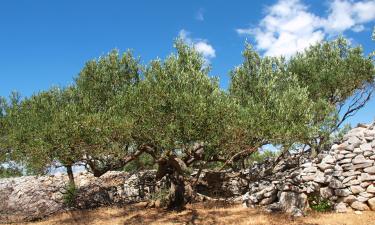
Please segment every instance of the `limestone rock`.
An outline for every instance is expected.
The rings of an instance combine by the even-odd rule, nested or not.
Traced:
[[[375,175],[370,175],[367,173],[361,173],[360,179],[362,182],[365,181],[374,181],[375,179]]]
[[[371,160],[366,160],[366,162],[354,165],[353,168],[355,170],[361,169],[365,168],[370,167],[373,165],[373,161]]]
[[[323,163],[321,163],[317,165],[319,168],[319,169],[323,170],[323,171],[327,169],[333,168],[335,167],[331,164]]]
[[[362,202],[356,201],[352,203],[351,206],[352,208],[356,210],[365,211],[371,209],[367,206],[368,205]]]
[[[307,202],[307,195],[302,193],[301,194],[293,192],[282,192],[279,197],[279,202],[285,212],[292,213],[295,208],[303,210],[307,207],[308,203]]]
[[[353,194],[357,194],[365,191],[365,189],[360,186],[351,186],[350,188]]]
[[[350,190],[345,188],[346,189],[335,189],[334,192],[336,196],[345,197],[351,195],[352,193]]]
[[[353,164],[361,164],[366,162],[366,159],[363,155],[359,155],[355,157],[352,161]]]
[[[372,198],[368,200],[368,205],[370,206],[371,210],[375,211],[375,198]]]
[[[363,170],[364,172],[372,174],[375,174],[375,166],[370,166],[372,167],[368,167]]]
[[[332,195],[333,197],[333,192],[331,188],[327,187],[323,187],[325,188],[320,188],[320,194],[323,198],[327,199],[331,197]]]
[[[322,159],[322,163],[330,164],[334,164],[336,161],[336,160],[333,156],[329,155],[328,155]]]
[[[336,179],[331,179],[333,180],[329,183],[329,187],[336,189],[340,188],[344,187],[343,186],[342,182]]]
[[[335,212],[340,213],[346,213],[348,211],[347,206],[344,202],[339,202],[341,203],[336,204],[334,207]]]
[[[341,202],[347,203],[350,204],[356,201],[357,199],[354,195],[351,195],[344,197],[338,200]]]
[[[360,145],[360,149],[363,151],[372,151],[372,147],[370,143],[365,143]]]

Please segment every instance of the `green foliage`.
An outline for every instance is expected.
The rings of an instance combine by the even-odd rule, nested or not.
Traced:
[[[286,71],[296,76],[299,84],[307,88],[309,99],[316,103],[321,103],[312,107],[312,112],[314,112],[314,124],[320,127],[317,137],[319,142],[328,141],[330,134],[341,126],[346,119],[353,115],[367,103],[372,93],[374,88],[375,70],[373,60],[369,57],[364,56],[363,52],[361,47],[353,47],[343,38],[341,37],[333,41],[317,43],[304,51],[292,57],[288,63]]]
[[[149,144],[155,148],[157,157],[170,154],[176,154],[182,157],[188,154],[192,146],[196,143],[204,143],[206,155],[217,154],[220,150],[220,143],[224,143],[223,138],[226,138],[231,128],[231,124],[234,117],[234,110],[236,106],[220,88],[216,79],[210,78],[208,74],[209,70],[205,67],[203,59],[196,51],[180,41],[176,41],[177,54],[169,57],[163,61],[159,60],[152,61],[149,66],[145,68],[144,78],[129,97],[134,104],[131,117],[135,120],[134,125],[133,136],[137,143]],[[125,108],[120,103],[119,108]]]
[[[153,164],[169,161],[175,167],[189,171],[184,167],[223,166],[229,160],[233,161],[243,159],[249,155],[241,155],[244,150],[255,151],[265,144],[279,145],[285,148],[298,144],[318,145],[329,139],[330,135],[346,118],[354,113],[366,103],[374,85],[374,65],[371,58],[363,56],[362,48],[352,47],[343,38],[334,41],[320,43],[293,57],[289,61],[275,57],[262,57],[248,45],[243,54],[243,63],[232,71],[229,91],[222,90],[217,79],[210,76],[210,70],[202,56],[191,47],[179,40],[175,42],[176,53],[163,60],[159,59],[151,61],[148,65],[141,65],[130,51],[120,55],[117,51],[88,62],[77,76],[73,85],[65,88],[53,88],[22,99],[17,93],[13,93],[8,100],[0,97],[0,162],[14,161],[21,164],[34,173],[43,173],[48,166],[57,161],[66,166],[71,166],[78,162],[84,163],[95,176],[99,176],[109,170],[123,169],[133,171],[140,167],[151,168]],[[261,154],[256,153],[250,160],[260,160],[272,153],[266,152]],[[342,111],[348,103],[347,111]]]
[[[307,87],[300,85],[296,76],[286,71],[287,67],[286,62],[281,58],[267,57],[263,58],[248,45],[243,53],[244,61],[241,65],[231,72],[231,80],[230,93],[242,106],[240,114],[241,118],[241,126],[245,128],[246,132],[246,139],[249,140],[249,145],[259,147],[266,144],[286,144],[301,141],[306,138],[310,137],[315,130],[311,122],[313,118],[313,108],[316,103],[309,98],[309,93]]]
[[[318,194],[314,193],[316,194],[311,194],[308,198],[309,205],[311,208],[312,209],[319,212],[324,212],[331,211],[332,209],[332,205],[329,200],[322,197]]]
[[[69,185],[68,183],[64,189],[63,196],[63,202],[66,206],[73,207],[75,205],[75,201],[77,194],[77,190],[76,186],[69,183]]]

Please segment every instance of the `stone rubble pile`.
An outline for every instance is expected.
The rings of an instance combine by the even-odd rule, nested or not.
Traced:
[[[259,205],[263,206],[270,211],[282,210],[291,213],[296,216],[303,215],[304,210],[308,207],[308,196],[318,195],[327,200],[333,205],[336,212],[347,212],[353,210],[375,210],[375,130],[374,125],[362,125],[353,129],[347,134],[344,137],[341,144],[336,144],[331,147],[330,151],[321,153],[317,158],[311,160],[306,157],[295,154],[285,158],[279,162],[269,175],[263,176],[254,182],[250,183],[248,192],[242,197],[244,205],[248,207]]]

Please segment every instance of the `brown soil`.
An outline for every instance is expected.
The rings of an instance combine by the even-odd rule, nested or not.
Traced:
[[[282,214],[272,214],[263,212],[258,209],[252,209],[244,208],[239,205],[226,205],[215,203],[205,203],[199,204],[188,205],[185,210],[178,212],[172,212],[161,209],[145,208],[143,204],[137,204],[124,207],[112,207],[100,208],[92,210],[71,211],[49,217],[44,220],[26,224],[35,225],[74,224],[93,225],[109,225],[146,224],[160,225],[168,224],[202,224],[204,225],[213,224],[259,225],[375,225],[375,212],[363,212],[362,216],[354,213],[343,214],[310,212],[306,217],[294,219],[288,215]]]

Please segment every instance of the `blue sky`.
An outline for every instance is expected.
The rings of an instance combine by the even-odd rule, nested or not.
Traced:
[[[175,38],[180,36],[199,50],[212,65],[212,75],[220,77],[222,88],[228,87],[228,72],[235,66],[241,63],[241,53],[246,39],[265,55],[277,55],[282,54],[289,56],[314,42],[333,38],[340,34],[345,35],[354,44],[363,45],[366,55],[374,49],[375,43],[371,41],[371,32],[375,22],[375,0],[356,1],[346,0],[322,1],[285,0],[249,1],[143,1],[125,1],[69,0],[61,1],[39,0],[2,0],[0,4],[0,96],[8,96],[11,91],[18,90],[24,97],[56,85],[65,86],[72,83],[74,78],[87,60],[99,57],[114,48],[124,51],[133,48],[135,55],[141,56],[143,64],[157,57],[163,58],[173,51],[172,45]],[[351,120],[352,124],[372,121],[375,117],[375,98]]]

